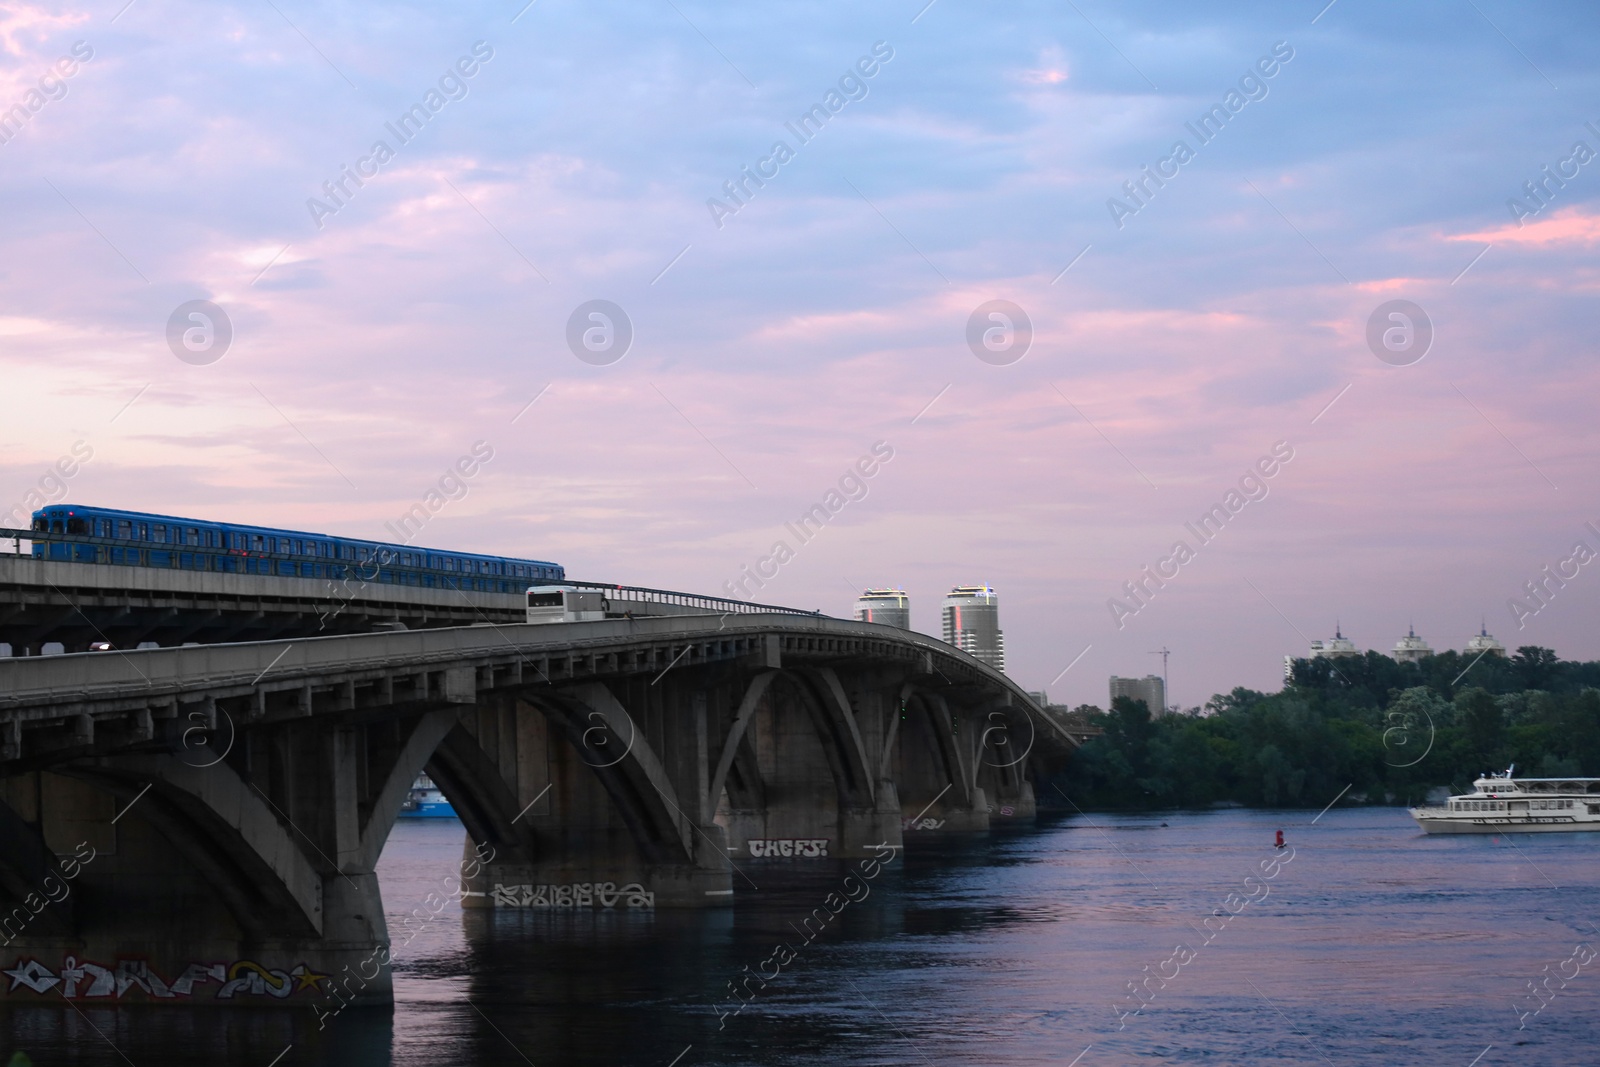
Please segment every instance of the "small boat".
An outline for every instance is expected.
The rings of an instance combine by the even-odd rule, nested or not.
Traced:
[[[399,818],[457,818],[455,811],[440,789],[425,774],[417,778],[403,803],[399,814]]]
[[[1473,793],[1451,796],[1445,806],[1411,808],[1409,813],[1428,834],[1526,832],[1563,832],[1600,830],[1600,778],[1515,778],[1513,765],[1503,772],[1476,779]]]

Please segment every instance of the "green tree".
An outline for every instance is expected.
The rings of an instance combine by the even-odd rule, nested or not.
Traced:
[[[1455,699],[1456,717],[1463,734],[1464,754],[1476,759],[1476,764],[1485,767],[1499,767],[1506,754],[1506,729],[1500,705],[1494,697],[1481,688],[1472,687],[1457,694]]]
[[[1556,677],[1560,662],[1556,653],[1552,650],[1536,646],[1520,646],[1511,659],[1511,664],[1524,689],[1547,689]]]

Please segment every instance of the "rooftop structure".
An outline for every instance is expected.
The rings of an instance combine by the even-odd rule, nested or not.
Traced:
[[[1503,658],[1507,656],[1506,648],[1492,636],[1487,634],[1486,625],[1480,624],[1480,634],[1471,638],[1463,651],[1463,655],[1476,658],[1486,654]]]
[[[1355,657],[1363,654],[1352,641],[1344,637],[1340,626],[1336,621],[1336,633],[1334,638],[1325,640],[1312,640],[1306,659],[1329,658]],[[1295,657],[1285,655],[1284,660],[1284,678],[1288,681],[1292,676],[1292,667]]]
[[[911,630],[909,597],[903,590],[884,588],[870,588],[863,591],[856,601],[854,616],[855,620],[894,626],[906,630]]]
[[[1391,653],[1392,658],[1399,662],[1416,662],[1426,657],[1434,655],[1433,651],[1426,641],[1415,634],[1413,627],[1408,627],[1408,635],[1397,641]]]

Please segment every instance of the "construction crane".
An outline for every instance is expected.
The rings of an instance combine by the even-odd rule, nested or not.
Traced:
[[[1167,663],[1171,650],[1164,646],[1159,650],[1152,650],[1147,654],[1157,654],[1162,656],[1163,660],[1163,697],[1164,703],[1170,703],[1170,693],[1168,681]],[[1159,710],[1164,713],[1167,709],[1165,707]]]

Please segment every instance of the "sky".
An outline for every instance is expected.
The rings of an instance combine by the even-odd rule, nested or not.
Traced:
[[[402,4],[110,1],[83,5],[8,3],[0,26],[0,508],[40,490],[72,502],[377,538],[476,448],[492,456],[427,522],[416,543],[558,561],[577,579],[741,596],[847,617],[864,586],[904,587],[917,629],[938,635],[940,599],[953,585],[989,582],[999,593],[1009,675],[1055,702],[1106,704],[1108,676],[1157,673],[1169,648],[1170,701],[1190,707],[1239,685],[1275,691],[1283,660],[1340,627],[1359,647],[1386,650],[1411,626],[1437,649],[1460,648],[1483,625],[1503,642],[1600,659],[1600,571],[1575,544],[1600,552],[1594,407],[1600,120],[1594,8],[1503,0],[1191,4],[937,0],[734,7],[691,1]],[[820,503],[830,518],[803,543],[788,526]],[[49,473],[73,449],[92,454],[65,480]]]

